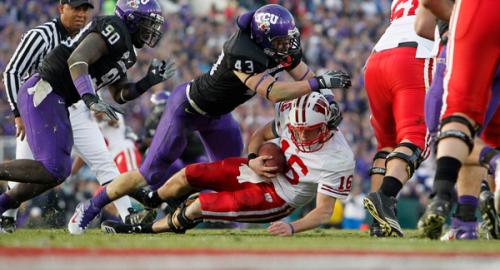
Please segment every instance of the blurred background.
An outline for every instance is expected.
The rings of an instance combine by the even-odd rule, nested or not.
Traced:
[[[235,30],[235,19],[241,13],[268,3],[278,3],[288,8],[292,13],[300,30],[303,53],[306,62],[319,74],[326,70],[345,70],[351,74],[353,86],[346,91],[336,91],[336,98],[341,104],[344,118],[341,129],[348,140],[356,157],[356,172],[350,198],[336,207],[331,226],[338,228],[366,229],[366,215],[362,205],[362,199],[369,189],[370,183],[367,172],[375,150],[375,141],[369,121],[370,114],[364,86],[363,68],[373,46],[388,25],[389,0],[291,0],[284,1],[220,0],[190,0],[180,1],[158,0],[162,5],[168,23],[163,37],[159,45],[153,49],[146,48],[139,51],[137,64],[128,72],[130,80],[137,80],[145,74],[150,60],[154,57],[164,59],[173,55],[177,65],[177,73],[174,78],[156,87],[126,106],[126,123],[139,137],[145,134],[144,121],[153,108],[149,98],[153,92],[173,89],[175,85],[190,80],[207,71],[216,60],[224,42]],[[78,175],[72,177],[57,188],[24,205],[18,219],[18,226],[64,227],[77,202],[92,195],[99,185],[89,170],[84,168]],[[23,33],[32,27],[56,17],[58,0],[0,0],[0,70],[3,72]],[[433,173],[431,162],[426,162],[417,172],[401,193],[398,213],[402,227],[414,228],[426,202]],[[255,129],[273,118],[273,105],[261,97],[255,97],[232,112],[239,123],[246,142]],[[15,157],[15,130],[3,83],[0,88],[0,159],[5,161]],[[95,7],[93,14],[98,15],[114,13],[115,0],[94,0]],[[289,218],[296,219],[307,209],[299,209]]]

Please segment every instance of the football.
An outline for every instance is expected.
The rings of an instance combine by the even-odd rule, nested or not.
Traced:
[[[265,165],[270,167],[274,166],[278,167],[277,173],[284,173],[287,167],[285,158],[284,154],[279,147],[279,146],[273,143],[265,143],[260,146],[258,153],[259,156],[263,156],[265,155],[274,157],[272,159],[265,161]]]

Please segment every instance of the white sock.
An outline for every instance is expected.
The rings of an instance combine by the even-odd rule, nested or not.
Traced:
[[[131,208],[132,206],[131,201],[129,196],[124,196],[114,201],[113,202],[113,203],[117,209],[122,220],[123,221],[125,221],[126,216],[127,216],[130,214],[128,208]]]

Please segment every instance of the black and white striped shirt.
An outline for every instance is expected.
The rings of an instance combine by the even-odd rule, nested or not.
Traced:
[[[67,39],[69,35],[61,23],[60,19],[54,19],[27,31],[24,35],[20,43],[16,49],[3,74],[3,79],[12,112],[16,117],[20,115],[17,108],[17,94],[22,84],[26,80],[34,73],[39,66],[46,55],[63,41]]]

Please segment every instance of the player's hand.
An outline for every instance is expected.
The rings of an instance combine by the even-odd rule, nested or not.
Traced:
[[[318,82],[319,88],[319,89],[326,88],[332,89],[337,88],[342,88],[346,89],[350,87],[351,85],[351,79],[350,75],[345,72],[341,71],[329,71],[321,75],[314,77]]]
[[[342,113],[340,109],[339,104],[334,100],[333,100],[329,102],[330,104],[329,106],[331,111],[331,115],[329,120],[328,120],[327,124],[330,129],[335,129],[339,126],[343,119]]]
[[[161,61],[155,58],[151,61],[146,77],[151,85],[151,86],[155,85],[169,79],[175,74],[176,70],[175,63],[173,59],[169,58],[165,60],[161,60]]]
[[[16,136],[17,137],[19,137],[21,141],[23,141],[25,137],[25,128],[24,123],[21,117],[20,116],[16,117],[15,118]]]
[[[124,114],[124,112],[120,109],[109,104],[100,99],[96,96],[91,94],[83,94],[82,98],[89,109],[97,114],[101,114],[105,116],[110,120],[118,121],[118,118],[117,113]]]
[[[253,171],[259,175],[269,179],[269,178],[273,178],[277,175],[276,173],[278,169],[279,168],[275,166],[269,167],[264,164],[268,160],[272,159],[272,156],[259,156],[249,161],[249,166]]]
[[[279,221],[277,222],[272,222],[270,226],[269,226],[267,230],[270,234],[278,236],[290,236],[294,234],[291,224]]]

